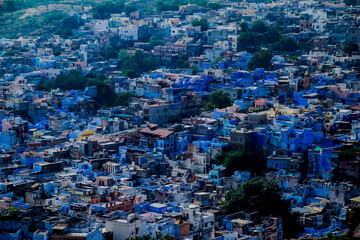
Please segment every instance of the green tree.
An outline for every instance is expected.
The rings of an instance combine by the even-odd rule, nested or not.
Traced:
[[[204,107],[206,111],[212,110],[216,108],[225,108],[232,105],[232,101],[228,93],[221,90],[219,90],[211,93],[209,97],[209,102],[206,103]]]
[[[125,5],[123,0],[120,1],[112,2],[107,2],[95,5],[93,9],[92,8],[93,15],[95,19],[108,19],[112,13],[122,13]]]
[[[205,8],[209,1],[207,0],[172,0],[168,1],[162,0],[158,0],[157,3],[157,10],[158,12],[167,11],[177,11],[179,10],[179,6],[183,5],[192,4],[196,4]]]
[[[140,50],[135,51],[135,55],[129,55],[126,50],[120,50],[118,55],[119,65],[119,66],[124,73],[128,73],[131,69],[132,70],[136,73],[136,77],[140,75],[145,72],[151,71],[157,67],[156,61],[154,60],[152,56],[146,56],[144,52]]]
[[[238,46],[237,44],[238,51],[242,51],[244,50],[248,51],[254,48],[257,44],[257,40],[255,34],[252,32],[242,32],[238,38]]]
[[[11,12],[16,11],[17,7],[16,6],[15,0],[4,0],[4,8],[6,12]]]
[[[356,0],[344,0],[344,3],[348,6],[354,6],[358,5],[358,1]]]
[[[158,12],[167,11],[175,11],[179,10],[179,6],[181,6],[175,2],[171,1],[173,2],[158,1],[157,4],[157,8]]]
[[[118,50],[114,47],[110,45],[109,45],[105,47],[105,58],[108,59],[113,59],[118,57]]]
[[[221,57],[216,57],[216,59],[215,57],[211,63],[211,67],[214,68],[216,67],[219,62],[224,58]]]
[[[340,161],[355,161],[356,159],[357,151],[356,151],[352,149],[343,149],[343,151],[342,149],[338,155],[339,162]]]
[[[162,240],[175,240],[176,238],[174,236],[167,234],[160,239]]]
[[[153,35],[150,39],[149,43],[151,48],[153,49],[155,46],[162,46],[164,45],[164,41],[157,39],[156,39]]]
[[[62,12],[58,11],[54,12],[53,12],[45,16],[44,17],[44,22],[46,23],[50,23],[59,22],[63,19],[64,15]]]
[[[108,84],[106,76],[103,74],[90,73],[85,76],[87,81],[87,86],[96,86],[97,88],[97,95],[95,99],[95,104],[97,108],[104,107],[109,107],[114,106],[117,96],[113,90],[112,90]]]
[[[278,32],[278,28],[274,27],[269,28],[264,34],[263,37],[264,41],[271,44],[280,40],[281,39],[281,35],[279,31]]]
[[[85,77],[86,77],[87,81],[87,86],[100,86],[106,84],[106,76],[103,74],[88,73]]]
[[[220,152],[222,153],[218,153],[214,156],[213,163],[216,165],[223,165],[225,157],[226,157],[226,153],[224,152]]]
[[[260,20],[256,20],[252,23],[251,30],[254,32],[262,33],[266,32],[267,28],[265,22]]]
[[[139,75],[136,71],[132,70],[127,70],[126,72],[126,76],[131,79],[139,77]]]
[[[130,68],[132,63],[132,59],[131,54],[130,56],[127,52],[127,50],[123,49],[119,51],[118,55],[119,65],[122,70],[125,70]]]
[[[297,44],[293,37],[285,36],[281,38],[281,40],[275,43],[274,44],[274,50],[281,51],[283,51],[292,52],[297,50]]]
[[[267,70],[269,69],[271,65],[272,53],[271,51],[262,49],[260,51],[255,53],[251,58],[247,64],[247,67],[251,70],[253,70],[257,68],[263,68]]]
[[[229,68],[228,69],[224,69],[223,72],[225,74],[229,74],[234,72],[234,70]]]
[[[225,201],[221,205],[222,209],[230,213],[233,213],[244,210],[249,210],[258,211],[261,216],[266,216],[270,215],[283,216],[288,213],[289,209],[289,204],[282,199],[282,192],[280,188],[277,183],[273,181],[269,181],[259,178],[254,178],[243,184],[237,189],[228,191],[225,196]]]
[[[64,91],[69,90],[82,90],[86,87],[95,86],[97,87],[97,96],[95,99],[95,104],[97,108],[104,107],[110,107],[116,105],[117,96],[108,84],[106,76],[104,74],[100,74],[90,73],[85,76],[82,75],[81,72],[72,70],[67,74],[61,74],[56,78],[54,82],[42,80],[39,85],[38,83],[37,89],[41,91],[43,90],[50,91],[48,90],[59,88]]]
[[[80,26],[77,22],[74,17],[70,16],[64,16],[60,22],[60,26],[56,32],[53,34],[58,35],[59,35],[65,38],[73,35],[72,30],[73,29],[78,29]]]
[[[243,32],[248,32],[249,30],[248,22],[242,22],[240,25],[240,30]]]
[[[349,240],[349,237],[348,237],[344,235],[333,235],[330,233],[328,233],[326,238],[323,239],[326,240]]]
[[[216,156],[214,160],[214,164],[222,165],[225,167],[227,176],[231,176],[235,171],[249,171],[253,173],[262,174],[263,171],[266,170],[266,152],[262,147],[249,145],[244,147],[247,149],[242,149],[223,152],[220,156]]]
[[[54,56],[58,56],[62,54],[60,53],[62,53],[60,49],[56,48],[56,50],[55,48],[53,52]]]
[[[201,31],[207,31],[209,27],[209,25],[207,19],[204,17],[203,17],[199,19],[195,19],[190,23],[194,26],[199,26],[201,27]]]
[[[124,42],[116,43],[118,42],[110,42],[110,45],[106,46],[105,49],[104,54],[105,52],[104,57],[109,58],[118,58],[118,54],[120,50],[126,49],[130,47],[131,45],[130,43]]]
[[[155,240],[160,240],[162,237],[162,233],[157,231],[156,233]]]
[[[142,238],[144,240],[152,240],[151,235],[149,234],[147,235],[143,235]]]
[[[127,16],[130,16],[131,13],[137,11],[137,9],[135,5],[131,4],[126,4],[124,7],[123,11],[124,11]]]
[[[62,19],[62,23],[61,23],[63,28],[70,29],[77,29],[79,28],[79,24],[77,22],[74,17],[70,16],[67,16]]]
[[[197,75],[199,71],[199,68],[197,66],[193,66],[191,69],[193,75]]]
[[[59,88],[62,90],[82,90],[86,87],[87,81],[87,79],[78,71],[72,70],[68,73],[70,74],[59,74],[55,80],[53,88]]]
[[[359,49],[359,47],[357,43],[355,42],[345,42],[343,49],[344,53],[348,54],[349,55],[353,52],[357,52]]]
[[[14,56],[17,52],[13,50],[10,50],[4,53],[2,54],[5,56]]]
[[[245,158],[245,153],[243,150],[240,150],[236,151],[231,151],[226,154],[225,155],[224,159],[222,163],[222,165],[223,165],[227,168],[234,170],[235,164],[236,164],[240,163],[238,164],[243,165],[241,164]],[[248,170],[250,169],[245,169]],[[245,170],[244,168],[243,170]]]
[[[177,61],[177,66],[181,68],[187,68],[189,67],[189,63],[188,58],[189,60],[189,56],[186,52],[185,54],[181,54]]]
[[[206,7],[211,9],[216,10],[220,9],[222,6],[220,2],[208,2],[206,5]]]
[[[113,107],[116,100],[117,97],[113,90],[110,87],[110,86],[104,83],[102,84],[97,86],[97,96],[95,99],[96,107],[100,108],[101,107]]]
[[[21,208],[15,207],[10,207],[7,211],[7,216],[9,216],[13,215],[16,211],[20,209]]]

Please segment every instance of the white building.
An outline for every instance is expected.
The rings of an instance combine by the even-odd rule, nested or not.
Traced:
[[[106,227],[106,231],[114,233],[113,234],[113,240],[123,240],[129,237],[141,236],[141,222],[140,217],[136,214],[130,214],[127,218],[123,218],[111,220],[107,220],[105,225]]]
[[[137,41],[138,39],[138,28],[139,27],[131,25],[133,26],[120,27],[119,30],[119,34],[121,39],[126,40],[133,41]]]
[[[181,210],[188,218],[189,222],[193,229],[190,233],[190,238],[195,238],[197,235],[199,239],[210,239],[214,237],[214,231],[215,219],[214,214],[209,212],[203,211],[201,211],[200,206],[196,204],[186,204],[182,206],[180,206]]]
[[[93,23],[93,27],[94,31],[108,31],[109,27],[108,20],[94,20]]]

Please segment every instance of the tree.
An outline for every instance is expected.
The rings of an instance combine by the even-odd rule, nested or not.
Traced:
[[[16,211],[20,209],[21,208],[15,207],[10,207],[7,211],[7,216],[9,216],[13,215]]]
[[[58,22],[62,20],[64,16],[62,12],[53,12],[49,14],[44,17],[44,22],[47,23],[51,23]]]
[[[196,4],[203,7],[206,7],[209,1],[207,0],[167,0],[169,1],[163,0],[158,0],[157,3],[157,10],[158,12],[167,11],[177,11],[179,10],[179,6],[189,4]]]
[[[109,107],[114,106],[117,96],[113,90],[112,90],[108,84],[106,76],[103,74],[90,73],[85,76],[87,81],[87,86],[96,86],[97,88],[97,95],[95,99],[95,103],[97,108],[104,107]]]
[[[95,99],[96,107],[100,108],[103,107],[113,107],[116,100],[117,97],[115,93],[110,87],[110,86],[104,83],[102,84],[97,86],[97,96]]]
[[[326,238],[323,239],[326,240],[350,240],[348,239],[350,238],[345,235],[333,235],[330,233],[328,233]]]
[[[295,40],[294,39],[294,38],[287,36],[283,36],[280,41],[277,42],[273,45],[275,50],[280,51],[285,51],[289,52],[296,51],[297,49],[297,45]]]
[[[212,163],[214,163],[216,165],[223,165],[225,157],[226,157],[226,153],[224,152],[220,152],[222,153],[218,153],[215,155]]]
[[[197,75],[199,71],[199,68],[197,66],[193,66],[191,69],[193,75]]]
[[[211,67],[214,68],[216,67],[219,62],[224,58],[220,57],[215,57],[211,63]]]
[[[267,29],[265,22],[264,22],[260,20],[257,20],[253,22],[251,28],[251,29],[253,32],[264,33]]]
[[[211,9],[216,10],[220,9],[222,6],[220,2],[208,2],[206,5],[206,7]]]
[[[106,76],[103,74],[102,74],[89,73],[85,76],[87,80],[87,86],[101,86],[106,84]]]
[[[157,8],[158,12],[167,11],[175,11],[179,10],[179,6],[181,6],[177,3],[172,1],[173,2],[158,1],[157,4]]]
[[[12,12],[16,10],[16,7],[15,0],[4,0],[4,8],[6,12]]]
[[[250,159],[249,156],[245,156],[245,155],[249,155],[244,152],[243,150],[239,150],[237,151],[231,151],[225,154],[225,156],[222,165],[223,165],[227,168],[231,169],[231,171],[238,170],[239,170],[239,167],[244,167],[243,162],[245,158],[246,160]],[[246,167],[246,169],[241,169],[244,170],[251,170]],[[243,165],[243,166],[235,166],[237,165]],[[248,153],[250,152],[245,152]]]
[[[124,7],[123,11],[125,12],[127,16],[130,16],[130,13],[137,11],[137,7],[136,9],[135,5],[131,4],[126,4]]]
[[[68,37],[73,35],[72,30],[73,29],[78,29],[80,26],[77,21],[76,21],[74,17],[70,16],[63,16],[62,20],[60,22],[60,28],[53,34],[57,35],[61,35],[63,37]]]
[[[95,98],[95,104],[97,108],[112,106],[116,103],[117,97],[115,93],[108,84],[106,76],[103,74],[90,73],[84,76],[78,71],[73,70],[66,74],[61,74],[56,78],[54,82],[42,80],[39,85],[38,83],[37,89],[41,91],[43,90],[50,91],[48,90],[59,88],[64,91],[69,90],[83,90],[87,87],[96,86],[97,88],[97,95]]]
[[[5,56],[14,56],[17,52],[13,50],[10,50],[4,53],[2,54]]]
[[[105,58],[108,59],[114,59],[118,57],[118,52],[116,48],[112,46],[109,45],[105,47]]]
[[[242,32],[248,32],[249,31],[248,22],[243,22],[240,24],[240,28]]]
[[[175,240],[176,238],[174,236],[167,234],[160,239],[162,240]]]
[[[234,70],[229,68],[225,69],[223,71],[224,74],[229,74],[234,72]]]
[[[353,149],[353,148],[344,148],[339,152],[338,157],[339,161],[354,161],[356,160],[356,156],[360,149],[358,148]]]
[[[262,174],[266,169],[266,153],[263,147],[254,145],[247,145],[244,149],[240,149],[236,148],[236,150],[232,150],[230,151],[226,150],[219,155],[216,155],[214,161],[215,164],[224,166],[226,170],[225,172],[227,176],[231,176],[235,171],[249,171],[258,174]]]
[[[225,108],[232,105],[232,101],[228,93],[221,90],[219,90],[211,93],[209,97],[209,102],[205,104],[204,108],[205,108],[206,111],[212,110],[216,108]]]
[[[252,32],[244,32],[242,33],[241,33],[238,39],[238,46],[237,44],[238,51],[242,51],[244,50],[248,51],[254,48],[254,47],[257,43],[256,37],[254,33]]]
[[[111,2],[107,2],[105,3],[99,4],[93,7],[92,11],[94,19],[108,19],[110,17],[111,11],[112,6],[113,6]]]
[[[131,54],[130,56],[127,52],[127,50],[123,49],[119,51],[118,55],[119,65],[122,70],[125,70],[130,68],[131,62]]]
[[[358,1],[356,0],[344,0],[344,3],[348,6],[354,6],[358,5]]]
[[[189,63],[188,58],[189,60],[189,55],[186,53],[182,54],[181,54],[177,61],[177,66],[181,68],[187,68],[189,67]]]
[[[92,10],[94,18],[97,19],[108,19],[112,13],[122,13],[125,5],[124,2],[125,1],[117,1],[115,2],[106,2],[101,4],[97,4]]]
[[[118,55],[119,65],[119,66],[124,73],[128,73],[132,69],[136,74],[135,78],[145,72],[155,69],[158,66],[152,56],[146,56],[144,52],[140,50],[136,50],[134,55],[129,55],[126,50],[120,50]]]
[[[134,70],[127,70],[126,72],[126,76],[131,79],[139,77],[139,74]]]
[[[63,18],[61,24],[63,28],[70,29],[77,29],[79,28],[79,24],[77,22],[74,17],[71,16],[67,16]]]
[[[269,181],[259,178],[255,178],[244,183],[237,189],[228,191],[225,196],[225,201],[221,204],[222,209],[229,213],[233,213],[244,210],[249,210],[258,211],[261,216],[275,215],[280,216],[286,215],[289,209],[289,204],[282,199],[282,192],[278,184],[274,181]]]
[[[59,88],[62,90],[82,90],[86,87],[87,81],[85,77],[78,71],[72,70],[68,73],[70,74],[59,74],[55,80],[53,89],[54,88]]]
[[[37,83],[36,89],[39,91],[50,91],[52,89],[53,83],[48,81],[46,81],[46,82],[42,79],[38,85]]]
[[[128,92],[126,93],[122,93],[118,95],[115,101],[115,106],[129,106],[129,100],[130,98],[135,96],[136,95],[132,92]]]
[[[209,26],[208,22],[206,18],[203,17],[199,19],[195,19],[190,23],[194,26],[199,26],[201,27],[201,31],[207,31],[209,27]]]
[[[150,38],[149,44],[152,49],[156,46],[162,46],[164,45],[164,41],[157,39],[153,36]]]
[[[58,56],[62,54],[60,53],[62,53],[60,49],[56,48],[56,50],[55,48],[53,52],[54,56]]]
[[[256,52],[251,58],[248,63],[247,66],[250,70],[253,70],[257,68],[263,68],[267,70],[269,69],[271,65],[272,53],[271,51],[267,50],[261,49],[260,52]]]
[[[344,52],[345,53],[349,55],[353,52],[357,52],[359,49],[359,47],[357,43],[355,42],[345,42],[343,50]]]
[[[264,41],[271,44],[272,43],[279,41],[281,39],[281,35],[277,28],[276,27],[272,27],[270,28],[264,33],[263,37]]]

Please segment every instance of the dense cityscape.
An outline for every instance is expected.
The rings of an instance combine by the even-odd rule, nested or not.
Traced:
[[[181,239],[244,240],[316,239],[333,240],[360,239],[360,51],[360,0],[315,1],[311,0],[76,0],[0,0],[0,240],[177,240]]]

